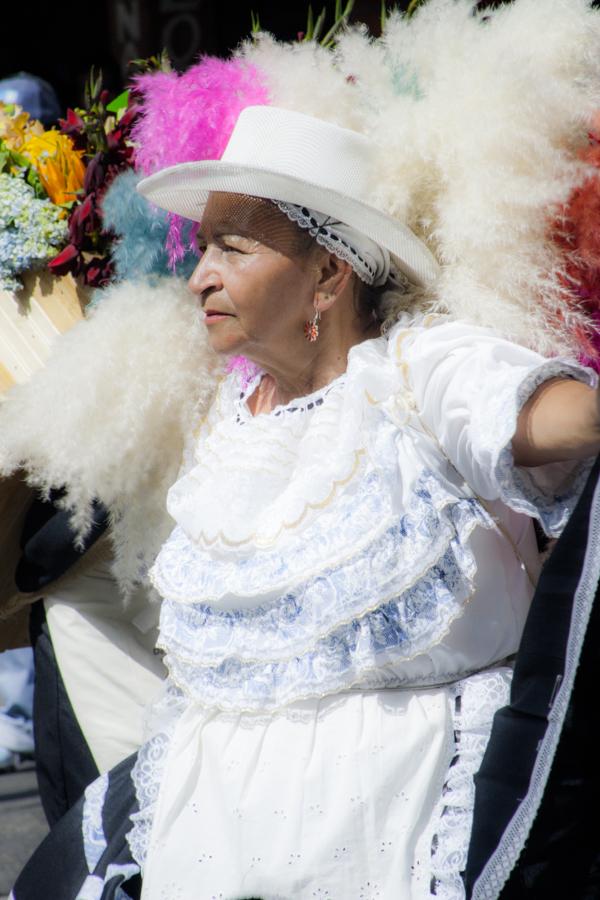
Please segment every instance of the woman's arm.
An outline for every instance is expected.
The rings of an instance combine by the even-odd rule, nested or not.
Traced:
[[[547,381],[538,388],[521,410],[512,444],[515,465],[524,466],[537,466],[553,462],[588,458],[600,453],[600,392],[575,380],[558,378]]]

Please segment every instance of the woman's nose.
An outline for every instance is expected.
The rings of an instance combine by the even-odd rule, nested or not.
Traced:
[[[203,253],[188,282],[191,291],[195,294],[201,296],[210,289],[220,289],[222,286],[222,281],[218,266],[218,257],[217,248],[209,247]]]

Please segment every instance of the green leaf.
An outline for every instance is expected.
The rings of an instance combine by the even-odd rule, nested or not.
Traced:
[[[106,106],[107,111],[114,113],[118,113],[122,109],[127,108],[129,100],[129,90],[125,90],[116,97]]]
[[[314,41],[318,41],[325,22],[326,16],[326,8],[324,7],[318,17],[314,25],[312,38]]]
[[[168,52],[166,48],[163,48],[161,52],[160,56],[158,60],[158,68],[161,72],[170,73],[172,72],[172,67]]]
[[[423,0],[411,0],[406,10],[405,15],[408,19],[414,14],[418,7],[422,4]]]
[[[14,177],[20,177],[29,185],[33,188],[36,197],[43,199],[47,199],[47,193],[36,170],[30,161],[24,156],[17,151],[10,149],[4,142],[0,141],[0,172],[6,171]],[[19,169],[19,173],[15,174],[10,171],[15,168]]]
[[[97,75],[94,68],[92,66],[90,76],[90,89],[92,100],[94,103],[98,100],[102,90],[103,76],[102,69],[98,69]]]
[[[252,11],[250,12],[251,20],[251,33],[255,34],[261,31],[261,27],[260,23],[259,14],[255,13]]]
[[[44,199],[48,196],[43,186],[38,174],[34,168],[30,166],[24,179],[33,189],[37,198],[40,199]]]
[[[346,24],[353,9],[355,0],[347,0],[345,8],[341,12],[341,3],[339,9],[336,3],[336,13],[335,20],[332,26],[321,40],[322,46],[327,47],[332,45],[335,34]]]
[[[305,31],[305,35],[304,40],[309,41],[313,39],[314,27],[314,17],[312,7],[313,6],[309,4],[308,8],[307,23]]]

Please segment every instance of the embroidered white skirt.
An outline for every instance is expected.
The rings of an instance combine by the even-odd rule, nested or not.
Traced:
[[[433,880],[437,897],[463,897],[460,871],[465,865],[473,803],[473,776],[483,755],[494,711],[508,700],[510,669],[503,668],[478,674],[449,686],[416,690],[358,691],[296,704],[271,715],[228,714],[190,705],[177,723],[164,764],[143,877],[143,900],[228,900],[232,898],[357,900],[429,898]],[[153,780],[148,759],[137,777]]]

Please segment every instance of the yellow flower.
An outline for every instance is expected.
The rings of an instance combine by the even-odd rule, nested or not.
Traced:
[[[84,152],[75,149],[70,138],[53,129],[40,134],[29,134],[19,149],[20,153],[31,162],[38,173],[43,186],[51,200],[56,204],[68,203],[76,199],[77,192],[83,187],[85,168],[81,158]]]
[[[0,140],[5,142],[9,149],[19,151],[23,143],[29,135],[42,135],[44,131],[43,125],[37,120],[30,118],[29,114],[16,104],[9,105],[0,101]]]

